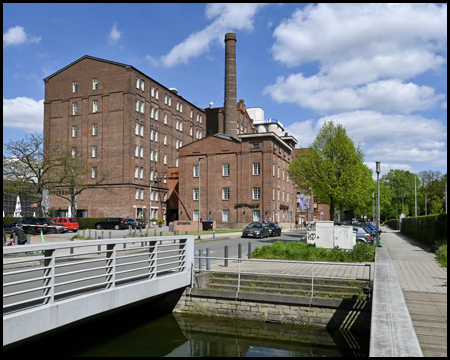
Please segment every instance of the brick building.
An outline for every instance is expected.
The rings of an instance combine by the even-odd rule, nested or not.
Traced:
[[[92,217],[121,216],[152,218],[167,220],[167,200],[170,192],[168,180],[169,167],[178,167],[179,148],[205,136],[206,132],[206,118],[204,110],[197,107],[179,95],[176,89],[164,86],[132,66],[89,56],[84,56],[44,79],[45,85],[44,120],[44,135],[52,139],[64,140],[68,142],[74,156],[83,156],[92,171],[86,177],[86,182],[92,182],[101,171],[112,170],[112,176],[105,185],[98,188],[86,190],[77,197],[77,216]],[[51,194],[50,205],[62,215],[68,211],[68,201]]]

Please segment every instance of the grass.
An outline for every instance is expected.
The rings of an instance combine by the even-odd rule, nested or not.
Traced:
[[[252,258],[274,259],[285,260],[308,261],[348,262],[373,262],[375,257],[375,247],[363,243],[354,245],[353,250],[346,251],[338,248],[330,249],[317,248],[313,245],[302,242],[297,242],[285,243],[281,241],[278,241],[271,245],[266,245],[261,248],[256,248],[252,253]]]
[[[445,244],[438,247],[435,253],[436,255],[436,259],[443,267],[447,268],[447,244]]]

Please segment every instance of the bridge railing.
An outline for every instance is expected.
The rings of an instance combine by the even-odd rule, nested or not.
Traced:
[[[156,238],[93,240],[78,241],[40,245],[30,245],[3,247],[3,314],[43,305],[53,304],[62,300],[95,292],[113,289],[131,283],[159,278],[175,273],[186,272],[191,273],[194,240],[192,236],[173,236]]]

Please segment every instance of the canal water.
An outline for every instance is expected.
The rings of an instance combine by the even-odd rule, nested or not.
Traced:
[[[147,305],[130,309],[59,331],[3,350],[3,355],[8,357],[25,356],[83,356],[101,356],[196,357],[270,357],[274,356],[295,357],[317,356],[324,357],[342,357],[369,356],[369,333],[319,330],[300,326],[253,321],[174,314],[158,314],[149,312]]]

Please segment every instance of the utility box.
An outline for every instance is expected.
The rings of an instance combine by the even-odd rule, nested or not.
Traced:
[[[316,242],[315,240],[316,247],[321,248],[327,248],[332,249],[334,246],[334,222],[332,221],[317,221],[316,224]]]
[[[340,249],[351,250],[356,243],[356,233],[353,232],[353,227],[351,226],[335,226],[334,229],[334,237],[335,239],[334,246],[338,246]]]

